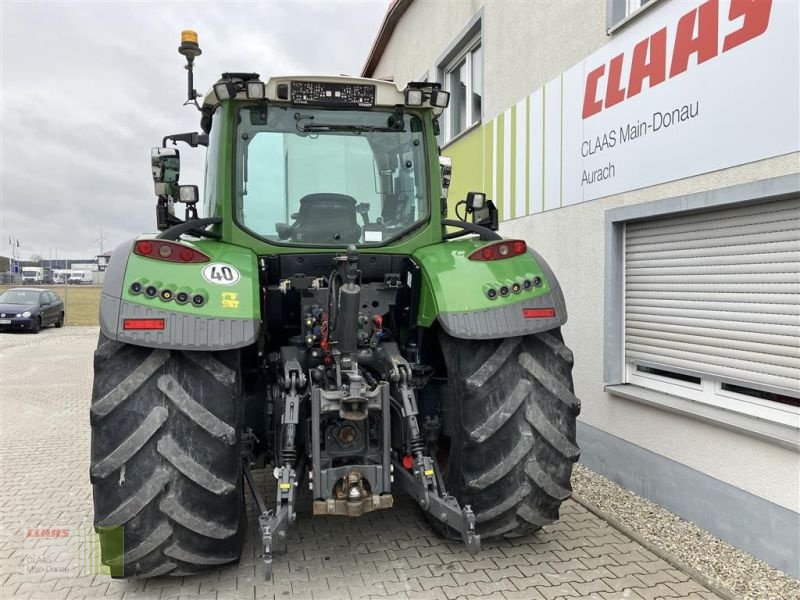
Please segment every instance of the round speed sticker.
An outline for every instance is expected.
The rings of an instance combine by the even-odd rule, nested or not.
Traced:
[[[240,272],[234,267],[225,263],[211,263],[204,267],[202,273],[204,279],[213,284],[222,285],[232,285],[238,282],[240,278]]]

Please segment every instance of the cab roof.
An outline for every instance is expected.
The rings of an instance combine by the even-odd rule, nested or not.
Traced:
[[[271,77],[265,82],[266,94],[266,99],[270,101],[288,101],[278,97],[278,84],[284,84],[291,86],[292,82],[312,82],[375,86],[375,106],[391,107],[404,104],[404,95],[394,82],[378,79],[343,76],[313,76],[303,75],[301,76],[283,76]],[[213,86],[204,97],[203,108],[212,108],[220,103]],[[243,90],[237,94],[235,100],[247,100],[246,94]],[[229,77],[241,79],[248,75],[231,73]]]

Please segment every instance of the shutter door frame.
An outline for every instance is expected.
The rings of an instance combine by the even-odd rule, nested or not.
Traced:
[[[624,361],[800,398],[800,197],[719,207],[701,212],[673,214],[625,223],[623,239],[623,349]]]

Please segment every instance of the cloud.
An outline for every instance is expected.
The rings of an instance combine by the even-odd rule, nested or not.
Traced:
[[[7,254],[8,235],[19,239],[23,258],[34,255],[82,258],[97,254],[101,226],[107,250],[138,233],[155,229],[155,203],[149,171],[149,151],[167,133],[199,130],[199,112],[182,106],[187,92],[183,58],[177,52],[180,29],[196,29],[204,53],[195,62],[195,87],[203,94],[223,71],[258,71],[264,79],[274,75],[359,73],[389,0],[337,2],[244,2],[192,3],[0,2],[0,82],[0,254]],[[204,152],[182,146],[182,182],[202,184]]]

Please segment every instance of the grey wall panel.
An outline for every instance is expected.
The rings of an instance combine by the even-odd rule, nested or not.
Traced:
[[[800,514],[766,500],[586,424],[579,421],[577,435],[583,464],[611,480],[707,530],[713,534],[794,577],[800,577]],[[712,445],[707,451],[715,451]]]

